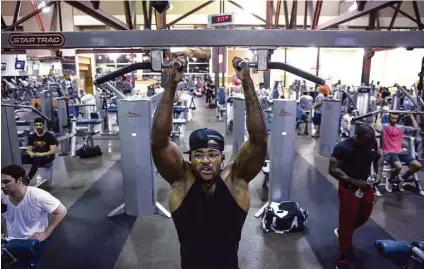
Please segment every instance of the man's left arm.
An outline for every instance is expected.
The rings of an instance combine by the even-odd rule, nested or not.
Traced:
[[[413,131],[416,131],[420,129],[420,128],[413,114],[410,114],[411,122],[412,120]]]
[[[65,207],[61,202],[60,205],[51,213],[50,218],[49,224],[47,228],[44,232],[49,238],[55,229],[61,222],[63,220],[67,213],[67,211]]]
[[[268,136],[264,119],[263,112],[256,94],[253,81],[250,76],[250,72],[249,67],[241,70],[238,70],[237,75],[242,82],[245,97],[246,111],[246,125],[249,136],[248,140],[243,143],[237,155],[233,164],[233,179],[242,179],[248,183],[259,173],[264,164],[267,151],[267,142]],[[236,65],[240,58],[235,58],[232,63]]]
[[[324,97],[320,96],[317,96],[317,97],[314,103],[311,107],[311,110],[316,108],[322,105],[323,101],[324,101]]]
[[[32,235],[30,239],[38,239],[39,241],[43,241],[51,236],[51,235],[55,229],[65,217],[67,213],[65,206],[56,198],[49,193],[42,190],[40,190],[37,195],[38,197],[38,205],[40,209],[47,212],[50,216],[49,224],[44,232],[38,232]]]

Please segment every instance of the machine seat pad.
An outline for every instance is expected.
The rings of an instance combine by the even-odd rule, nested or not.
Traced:
[[[17,131],[17,135],[19,138],[26,137],[30,135],[30,132],[27,130],[23,131]]]
[[[118,112],[118,110],[117,106],[112,106],[108,107],[107,111],[110,113],[114,113]]]
[[[186,123],[186,120],[184,119],[173,119],[173,124],[176,125],[181,125]]]
[[[188,107],[186,106],[174,106],[173,108],[173,112],[176,113],[181,113],[187,111],[188,111]]]
[[[16,126],[29,126],[31,125],[31,121],[23,120],[17,120],[16,122]]]
[[[38,249],[40,245],[40,241],[38,240],[33,239],[23,240],[19,239],[15,239],[9,241],[3,245],[2,243],[2,248],[6,248],[15,258],[23,259],[29,257],[31,257],[35,254]]]
[[[102,119],[80,119],[76,121],[76,124],[79,125],[97,125],[102,123]]]
[[[232,97],[228,97],[227,99],[227,103],[231,103],[229,104],[233,103],[233,99],[235,98]]]

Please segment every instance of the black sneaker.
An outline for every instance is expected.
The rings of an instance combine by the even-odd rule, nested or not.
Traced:
[[[337,262],[336,269],[350,269],[350,267],[347,261],[345,260],[338,260]]]

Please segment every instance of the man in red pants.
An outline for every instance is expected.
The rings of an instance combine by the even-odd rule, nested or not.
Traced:
[[[333,177],[339,181],[338,191],[340,207],[339,214],[339,228],[334,231],[339,239],[339,249],[340,253],[336,269],[345,269],[350,268],[348,262],[350,257],[352,246],[352,239],[354,231],[365,223],[371,215],[373,204],[373,188],[367,183],[371,170],[371,164],[374,164],[375,175],[378,175],[380,155],[377,150],[377,142],[375,138],[375,132],[373,128],[367,125],[358,125],[355,130],[355,136],[347,139],[335,146],[333,153],[330,159],[329,172]]]

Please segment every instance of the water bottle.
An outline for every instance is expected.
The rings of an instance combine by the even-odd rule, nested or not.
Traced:
[[[42,180],[42,179],[41,175],[37,175],[36,178],[36,184],[39,185],[41,184]]]

